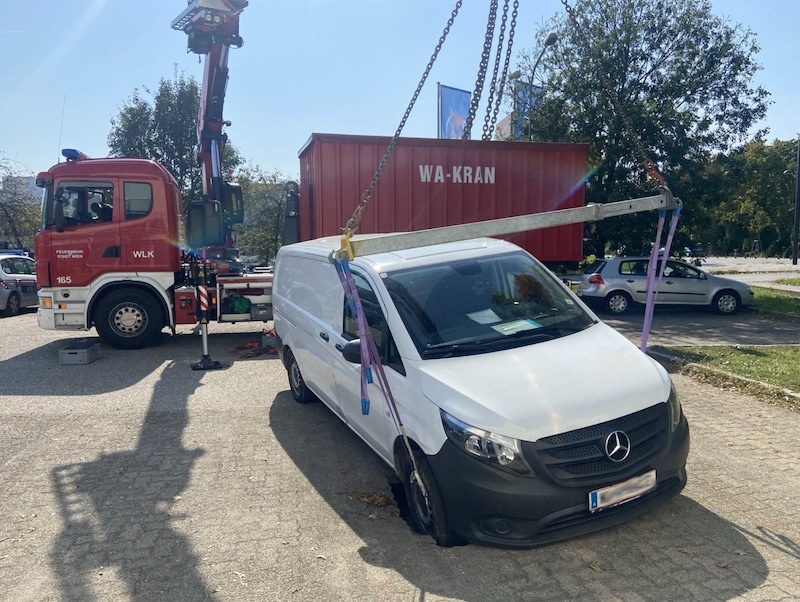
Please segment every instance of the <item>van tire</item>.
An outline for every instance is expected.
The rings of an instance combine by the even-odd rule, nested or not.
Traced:
[[[303,404],[311,403],[317,400],[316,396],[310,391],[306,385],[298,364],[293,354],[289,350],[286,364],[289,383],[292,396],[296,402]]]
[[[413,468],[406,452],[402,456],[402,473],[401,477],[408,506],[409,522],[413,529],[420,534],[430,535],[440,547],[451,547],[465,543],[463,539],[456,535],[449,529],[446,514],[444,503],[430,465],[421,451],[414,449],[414,459],[418,472],[418,476],[421,480],[427,493],[427,499],[423,496],[422,491],[413,475]]]

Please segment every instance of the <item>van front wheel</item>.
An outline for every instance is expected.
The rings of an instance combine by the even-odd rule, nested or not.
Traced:
[[[465,543],[462,539],[449,530],[443,499],[440,493],[432,470],[423,453],[414,449],[414,462],[418,471],[415,475],[413,466],[408,456],[404,454],[402,479],[409,512],[409,521],[411,525],[418,533],[430,535],[440,547],[450,547]]]
[[[293,354],[289,351],[287,366],[287,370],[291,393],[296,402],[304,404],[316,401],[316,398],[306,385],[298,364]]]

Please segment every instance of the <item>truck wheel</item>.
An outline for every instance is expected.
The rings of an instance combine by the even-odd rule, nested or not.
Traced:
[[[287,366],[287,370],[291,393],[294,399],[299,403],[304,404],[311,403],[317,400],[316,396],[310,391],[306,385],[294,355],[288,350]]]
[[[733,291],[728,290],[724,290],[717,293],[713,298],[711,306],[716,313],[727,315],[731,315],[737,312],[740,306],[740,300],[738,294]]]
[[[163,328],[163,318],[160,307],[151,294],[143,291],[129,289],[113,291],[100,301],[94,315],[95,326],[102,340],[111,346],[118,349],[136,349],[146,347],[152,344]]]
[[[21,305],[20,299],[16,292],[12,292],[9,296],[7,300],[6,308],[4,312],[4,316],[15,316],[19,314]]]
[[[632,303],[632,299],[628,293],[621,291],[615,291],[606,296],[605,301],[605,307],[610,312],[619,315],[625,314],[630,308]]]
[[[465,543],[463,539],[453,533],[448,527],[444,503],[431,468],[423,453],[414,449],[414,459],[418,472],[417,477],[414,476],[412,464],[406,453],[403,454],[402,475],[401,475],[409,511],[409,521],[411,525],[418,533],[430,535],[440,547],[450,547]],[[421,487],[417,479],[421,480],[425,493]]]

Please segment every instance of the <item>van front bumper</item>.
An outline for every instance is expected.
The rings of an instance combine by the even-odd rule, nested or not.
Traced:
[[[689,449],[689,427],[683,416],[677,428],[671,436],[668,448],[643,467],[637,467],[636,474],[580,486],[565,486],[546,476],[520,477],[496,469],[458,449],[449,439],[436,455],[428,456],[447,510],[448,525],[450,529],[470,542],[510,548],[527,548],[590,533],[622,523],[645,513],[679,494],[685,486],[687,478],[685,467]],[[620,482],[651,470],[656,470],[657,487],[640,497],[616,506],[593,512],[589,511],[589,495],[591,491]]]

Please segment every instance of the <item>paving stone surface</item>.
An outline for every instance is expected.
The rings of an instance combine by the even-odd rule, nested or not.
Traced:
[[[149,350],[122,352],[102,346],[100,359],[89,365],[58,365],[59,349],[82,334],[39,331],[34,312],[0,320],[0,600],[17,601],[297,601],[594,600],[603,601],[696,600],[800,600],[800,513],[796,495],[800,481],[800,414],[677,375],[673,376],[692,429],[688,485],[679,497],[641,518],[601,533],[530,550],[514,551],[475,546],[439,548],[428,538],[413,534],[392,502],[388,469],[321,404],[299,405],[291,399],[284,369],[272,355],[243,359],[230,351],[260,337],[260,331],[212,325],[208,344],[213,358],[231,364],[227,369],[203,372],[190,369],[201,353],[200,338],[186,331]]]

